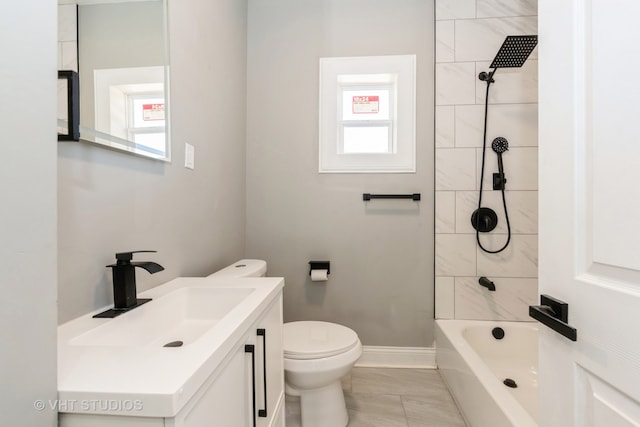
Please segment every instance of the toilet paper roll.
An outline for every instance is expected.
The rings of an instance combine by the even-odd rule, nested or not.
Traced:
[[[320,281],[327,281],[328,279],[328,270],[326,269],[313,269],[315,270],[311,270],[311,280],[315,282]]]

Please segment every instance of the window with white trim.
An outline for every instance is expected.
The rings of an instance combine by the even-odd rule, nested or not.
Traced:
[[[320,157],[319,172],[324,173],[392,173],[415,172],[415,55],[339,58],[321,58],[320,63]]]

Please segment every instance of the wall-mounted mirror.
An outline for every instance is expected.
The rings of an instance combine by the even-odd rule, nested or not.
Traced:
[[[168,73],[168,57],[166,0],[59,0],[60,6],[77,5],[77,58],[79,81],[80,139],[145,156],[168,161],[170,157],[169,130]],[[65,19],[61,13],[60,26],[69,26],[70,19]],[[61,50],[64,57],[64,45],[61,41]]]

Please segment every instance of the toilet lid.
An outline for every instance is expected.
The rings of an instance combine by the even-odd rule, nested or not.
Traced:
[[[332,323],[319,321],[300,321],[285,323],[283,329],[283,335],[284,357],[292,359],[313,359],[334,356],[345,352],[356,346],[359,341],[357,334],[351,329],[344,326]]]

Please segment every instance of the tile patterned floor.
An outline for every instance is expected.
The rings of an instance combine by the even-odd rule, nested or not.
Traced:
[[[425,369],[354,368],[342,381],[350,421],[347,427],[466,427],[461,415],[437,370]],[[300,414],[299,403],[296,398],[286,397],[286,427],[300,427]]]

